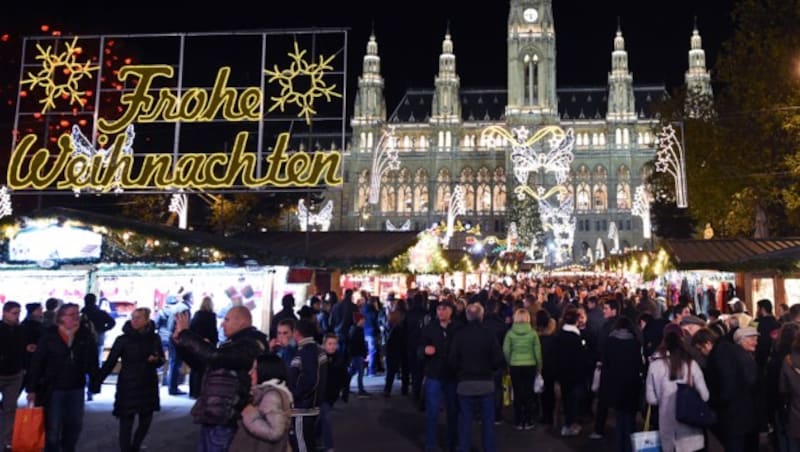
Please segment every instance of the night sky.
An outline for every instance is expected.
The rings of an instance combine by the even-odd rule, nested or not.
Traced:
[[[462,1],[291,1],[285,2],[263,1],[256,7],[254,2],[226,0],[209,9],[190,2],[125,2],[42,2],[16,3],[13,9],[6,9],[0,18],[0,35],[8,33],[9,39],[0,43],[0,64],[2,68],[3,116],[0,121],[2,135],[7,137],[12,111],[6,101],[15,96],[21,36],[42,34],[39,29],[42,24],[73,34],[175,32],[325,27],[349,28],[348,115],[352,115],[352,102],[368,36],[374,23],[386,86],[387,108],[391,112],[407,88],[432,88],[444,33],[449,21],[462,88],[506,87],[506,31],[509,2],[505,0],[482,1],[478,8]],[[636,0],[601,1],[589,0],[553,0],[557,37],[558,86],[606,85],[610,65],[612,42],[619,17],[625,37],[635,84],[666,84],[669,89],[681,85],[687,65],[689,40],[696,15],[711,69],[721,44],[731,33],[731,10],[734,0],[656,2]],[[2,140],[0,150],[9,145]]]

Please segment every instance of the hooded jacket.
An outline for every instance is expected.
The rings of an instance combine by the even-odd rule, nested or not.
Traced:
[[[243,409],[236,433],[230,446],[229,450],[239,452],[287,452],[289,444],[288,438],[290,422],[291,408],[293,401],[291,393],[284,383],[278,380],[269,380],[251,388],[252,401]]]

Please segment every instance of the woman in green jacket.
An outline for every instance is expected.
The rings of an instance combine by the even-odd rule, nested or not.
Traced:
[[[509,365],[514,397],[514,406],[515,428],[519,430],[533,428],[534,404],[534,382],[537,370],[542,364],[542,358],[540,342],[537,334],[530,324],[530,313],[524,309],[517,309],[513,316],[513,325],[506,335],[503,344],[504,355]]]

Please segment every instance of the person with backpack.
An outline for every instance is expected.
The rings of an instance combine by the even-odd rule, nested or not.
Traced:
[[[176,320],[179,314],[185,314],[190,317],[192,301],[192,292],[184,292],[179,302],[178,297],[167,297],[167,306],[159,312],[156,322],[159,329],[159,335],[162,341],[162,345],[167,349],[167,353],[168,365],[166,371],[166,377],[163,382],[168,386],[168,391],[170,395],[183,395],[187,394],[179,389],[179,385],[182,379],[181,371],[182,361],[177,353],[174,341],[172,337],[175,330]]]

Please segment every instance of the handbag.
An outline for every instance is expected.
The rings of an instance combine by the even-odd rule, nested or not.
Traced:
[[[542,376],[541,373],[537,373],[537,374],[534,380],[534,384],[533,388],[535,394],[539,394],[543,393],[544,387],[544,381]]]
[[[691,369],[691,361],[688,366],[688,372],[687,383],[677,383],[676,404],[676,420],[686,425],[703,428],[709,427],[717,423],[717,418],[716,414],[701,397],[699,393],[692,384]]]
[[[648,405],[644,426],[644,430],[641,432],[636,432],[631,435],[632,450],[635,452],[662,452],[659,433],[658,431],[650,431],[649,427],[651,416],[652,405]]]
[[[40,452],[45,446],[45,437],[44,412],[42,407],[30,407],[26,408],[20,408],[16,410],[11,447],[14,452]]]
[[[502,376],[502,384],[503,392],[502,390],[503,398],[503,406],[507,407],[511,405],[513,400],[512,389],[512,384],[510,375],[507,373]]]

